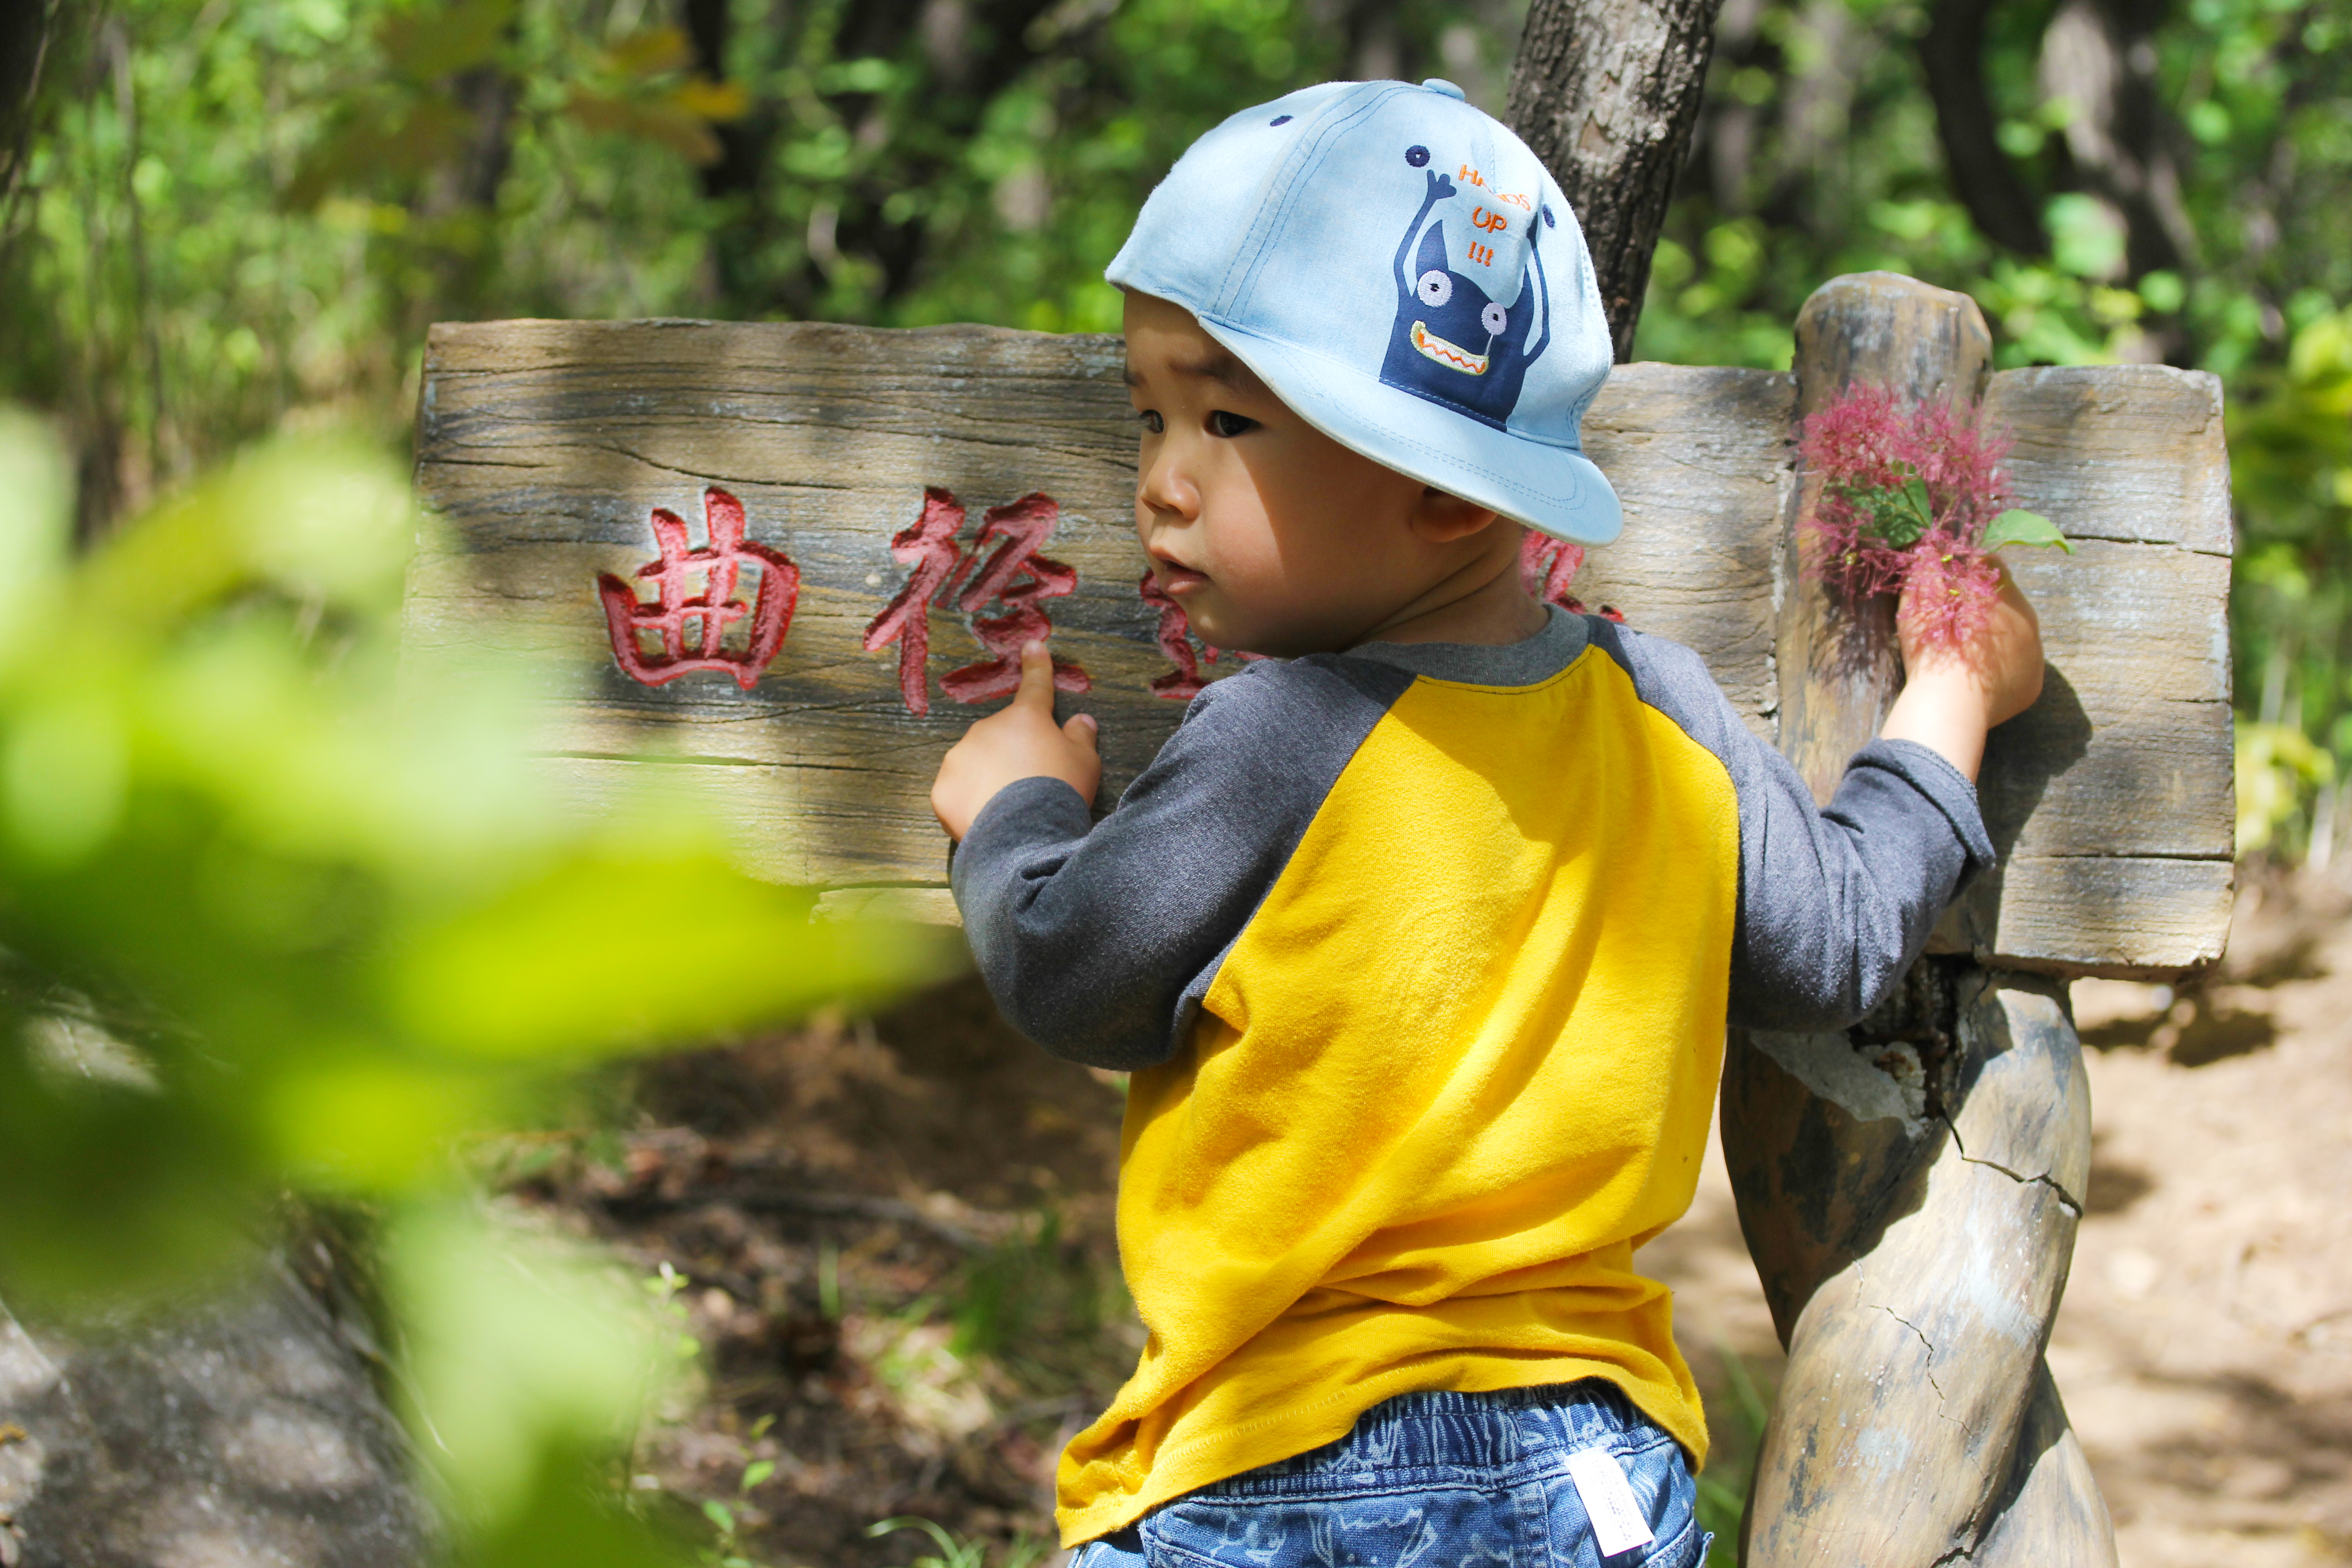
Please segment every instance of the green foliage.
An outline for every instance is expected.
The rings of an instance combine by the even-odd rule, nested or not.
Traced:
[[[980,1540],[961,1541],[931,1520],[915,1517],[900,1517],[881,1521],[866,1529],[866,1535],[877,1538],[906,1530],[915,1530],[928,1536],[939,1549],[936,1554],[927,1553],[914,1558],[907,1568],[989,1568],[986,1542]],[[1020,1542],[1000,1560],[999,1568],[1026,1568],[1046,1553],[1034,1541]]]
[[[724,37],[697,41],[669,24],[685,10],[629,0],[258,0],[193,9],[183,0],[121,0],[111,11],[133,41],[119,92],[102,47],[78,34],[51,75],[56,111],[34,152],[17,229],[0,225],[0,394],[60,413],[84,458],[84,524],[100,524],[301,411],[328,408],[390,439],[413,414],[415,355],[432,320],[679,315],[851,320],[904,326],[960,320],[1057,330],[1115,329],[1117,302],[1099,275],[1152,184],[1193,135],[1245,104],[1349,69],[1351,49],[1381,44],[1364,64],[1417,74],[1426,61],[1496,103],[1520,0],[1418,0],[1349,7],[1361,27],[1307,0],[1132,0],[1106,4],[984,0],[943,10],[822,0],[783,8],[719,6]]]
[[[2002,141],[2052,241],[2046,257],[2008,253],[1980,233],[1949,184],[1916,45],[1928,22],[1924,0],[1775,0],[1752,11],[1728,12],[1712,69],[1700,153],[1678,191],[1641,321],[1635,357],[1785,367],[1795,310],[1818,283],[1839,273],[1886,268],[1975,295],[1994,328],[2000,364],[2082,363],[2168,356],[2229,375],[2276,357],[2294,315],[2352,298],[2352,35],[2327,8],[2264,0],[2196,0],[2173,7],[2155,36],[2158,99],[2182,121],[2162,139],[2178,154],[2180,210],[2192,233],[2191,269],[2126,276],[2113,216],[2075,188],[2062,133],[2082,110],[2041,94],[2036,66],[2050,8],[2023,4],[1992,7],[1985,68]]]
[[[1755,9],[1726,8],[1697,147],[1659,246],[1635,346],[1636,357],[1786,367],[1795,313],[1812,289],[1837,273],[1885,268],[1972,294],[1987,312],[2001,367],[2166,359],[2223,377],[2241,542],[2232,621],[2242,714],[2299,730],[2343,766],[2352,763],[2352,605],[2345,598],[2352,552],[2352,31],[2337,9],[2288,0],[2180,0],[2150,38],[2161,123],[2154,142],[2173,160],[2184,260],[2134,274],[2113,212],[2084,190],[2067,138],[2083,109],[2043,91],[2038,67],[2052,6],[2019,3],[1990,7],[1985,71],[2000,143],[2050,243],[2046,255],[2006,251],[1979,231],[1948,175],[1917,45],[1929,21],[1926,0],[1770,0]],[[2245,841],[2297,849],[2319,789],[2302,773],[2277,830]]]
[[[2295,331],[2284,364],[2245,372],[2246,394],[2230,408],[2229,435],[2241,529],[2232,617],[2242,707],[2256,722],[2242,735],[2240,761],[2241,850],[2300,847],[2305,814],[2324,777],[2344,774],[2352,762],[2352,308],[2312,312]],[[2310,738],[2324,754],[2307,762],[2274,728]]]
[[[625,1531],[563,1522],[599,1497],[579,1466],[622,1441],[654,1376],[656,1321],[594,1258],[502,1229],[467,1198],[457,1152],[469,1136],[523,1117],[580,1062],[885,991],[940,969],[941,941],[886,927],[811,923],[811,898],[738,875],[683,802],[645,819],[580,820],[555,807],[517,744],[516,691],[494,666],[395,658],[396,609],[417,518],[399,471],[344,442],[284,440],[179,493],[80,556],[66,549],[70,490],[61,453],[38,422],[0,415],[0,1297],[57,1311],[233,1270],[287,1187],[362,1200],[375,1208],[407,1415],[456,1517],[478,1531],[483,1563],[642,1561]],[[551,1555],[550,1541],[593,1541],[588,1555]]]
[[[1769,1419],[1769,1407],[1757,1387],[1743,1358],[1727,1343],[1718,1342],[1717,1353],[1732,1394],[1732,1409],[1740,1439],[1736,1455],[1724,1451],[1727,1446],[1717,1442],[1710,1457],[1710,1466],[1696,1478],[1696,1513],[1700,1528],[1715,1535],[1706,1568],[1735,1568],[1740,1558],[1740,1542],[1753,1467]]]
[[[2314,796],[2335,781],[2336,770],[2332,755],[2314,743],[2300,728],[2260,721],[2239,724],[2235,747],[2236,844],[2240,855],[2256,855],[2273,850],[2286,837],[2298,831]]]

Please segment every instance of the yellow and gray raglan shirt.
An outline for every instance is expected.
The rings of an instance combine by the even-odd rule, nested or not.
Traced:
[[[1686,1210],[1700,1167],[1727,1026],[1837,1027],[1864,1014],[1904,971],[1962,879],[1992,859],[1972,785],[1937,753],[1913,742],[1877,741],[1855,755],[1832,805],[1818,810],[1795,770],[1742,724],[1692,651],[1600,620],[1554,611],[1544,632],[1514,646],[1384,645],[1254,666],[1203,690],[1156,760],[1099,824],[1068,784],[1034,777],[1003,789],[979,816],[955,858],[953,883],[973,952],[1004,1015],[1052,1052],[1130,1071],[1117,1215],[1123,1267],[1149,1337],[1134,1376],[1060,1461],[1058,1517],[1066,1543],[1100,1536],[1189,1489],[1339,1439],[1371,1405],[1410,1390],[1486,1391],[1605,1377],[1697,1457],[1706,1441],[1696,1390],[1673,1341],[1668,1291],[1634,1271],[1633,1252]]]

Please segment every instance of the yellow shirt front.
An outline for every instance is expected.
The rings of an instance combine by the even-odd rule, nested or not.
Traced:
[[[1135,1376],[1062,1459],[1058,1517],[1067,1543],[1097,1536],[1190,1489],[1338,1439],[1373,1404],[1411,1390],[1486,1391],[1605,1376],[1697,1456],[1706,1444],[1698,1395],[1673,1340],[1668,1292],[1632,1271],[1632,1251],[1686,1210],[1696,1186],[1721,1057],[1739,856],[1738,800],[1723,763],[1636,695],[1625,670],[1590,648],[1569,669],[1533,688],[1493,688],[1418,679],[1368,734],[1215,976],[1190,1050],[1132,1077],[1122,1144],[1118,1228],[1125,1271],[1150,1338]]]

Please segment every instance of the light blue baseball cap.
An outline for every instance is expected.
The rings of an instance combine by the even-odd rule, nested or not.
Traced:
[[[1610,371],[1612,346],[1582,235],[1564,196],[1535,154],[1507,127],[1467,103],[1454,85],[1434,79],[1417,87],[1396,81],[1320,83],[1234,115],[1194,142],[1153,192],[1106,275],[1109,282],[1181,304],[1308,423],[1365,457],[1566,541],[1603,544],[1618,536],[1622,514],[1613,488],[1581,450],[1580,418]]]

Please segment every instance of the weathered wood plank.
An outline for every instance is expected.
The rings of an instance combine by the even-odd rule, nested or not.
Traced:
[[[962,614],[930,611],[929,716],[910,715],[898,695],[896,648],[865,652],[863,632],[908,577],[888,542],[919,515],[926,485],[950,489],[971,513],[1042,489],[1061,511],[1045,554],[1076,568],[1076,591],[1048,602],[1057,655],[1085,666],[1096,684],[1073,704],[1102,721],[1108,792],[1123,787],[1172,730],[1182,707],[1148,690],[1169,668],[1136,587],[1144,565],[1130,531],[1134,442],[1117,339],[955,327],[901,333],[816,324],[523,321],[436,327],[428,349],[418,428],[418,486],[452,528],[413,574],[408,633],[415,647],[504,646],[519,653],[544,705],[536,746],[580,799],[606,801],[628,790],[644,757],[715,794],[750,866],[765,876],[836,885],[940,885],[946,862],[926,801],[936,758],[977,711],[945,699],[939,677],[985,656]],[[2053,699],[1999,736],[1985,785],[1989,814],[2018,863],[1948,924],[1946,938],[2008,962],[2067,966],[2095,949],[2103,973],[2155,972],[2219,947],[2211,879],[2181,881],[2183,858],[2225,863],[2229,849],[2227,670],[2221,618],[2228,522],[2213,389],[2190,373],[2134,370],[2119,400],[2098,372],[2011,372],[1991,378],[1990,405],[2016,428],[2020,489],[2087,542],[2083,556],[2021,564],[2051,636]],[[1779,700],[1773,650],[1777,535],[1790,485],[1793,378],[1755,371],[1633,364],[1615,372],[1586,420],[1588,447],[1626,499],[1624,538],[1591,554],[1577,593],[1703,652],[1750,727],[1771,735]],[[642,686],[615,665],[593,584],[600,572],[625,575],[654,556],[648,513],[666,506],[700,531],[699,494],[713,483],[744,501],[751,538],[788,553],[803,574],[784,649],[748,693],[720,672]],[[2049,932],[2107,932],[2063,946]]]
[[[1779,537],[1781,593],[1776,634],[1780,705],[1779,744],[1823,805],[1837,788],[1849,758],[1874,736],[1903,683],[1891,596],[1854,605],[1802,583],[1807,519],[1821,499],[1822,475],[1803,472]],[[1815,414],[1856,379],[1885,385],[1907,400],[1964,407],[1978,398],[1990,366],[1992,344],[1980,311],[1970,298],[1890,273],[1872,272],[1832,279],[1809,297],[1795,323],[1799,416]]]
[[[739,837],[742,859],[760,874],[814,883],[944,882],[946,847],[927,805],[937,758],[976,713],[944,698],[938,677],[987,657],[961,615],[930,613],[930,714],[909,714],[898,696],[897,648],[866,653],[861,636],[908,575],[888,545],[920,513],[926,485],[953,490],[977,530],[983,509],[1044,490],[1061,510],[1045,553],[1077,569],[1076,592],[1048,603],[1057,652],[1097,678],[1083,705],[1102,719],[1108,788],[1122,788],[1173,729],[1182,705],[1152,697],[1149,681],[1171,668],[1152,642],[1156,620],[1136,594],[1143,563],[1131,537],[1134,428],[1121,381],[1119,340],[958,328],[893,333],[820,325],[747,326],[673,322],[518,322],[436,329],[420,415],[418,487],[456,524],[456,552],[421,561],[411,585],[410,637],[425,646],[496,638],[530,657],[548,702],[538,745],[580,799],[606,800],[628,786],[634,756],[712,765],[693,769]],[[698,523],[701,489],[720,484],[745,503],[751,537],[785,552],[803,571],[798,607],[782,652],[750,693],[716,672],[646,688],[617,668],[593,588],[599,571],[626,575],[651,556],[648,511],[663,505]]]
[[[1585,418],[1587,450],[1624,500],[1628,521],[1619,542],[1591,552],[1575,588],[1586,604],[1617,605],[1639,627],[1700,649],[1738,710],[1768,740],[1777,697],[1772,658],[1775,523],[1784,506],[1790,473],[1787,433],[1795,406],[1794,377],[1780,374],[1644,363],[1618,367]]]
[[[2033,367],[1998,374],[1987,388],[1984,408],[1989,420],[2011,428],[2017,437],[2006,463],[2024,504],[2060,520],[2070,537],[2172,544],[2199,553],[2228,557],[2233,540],[2220,380],[2210,373],[2155,365]]]

